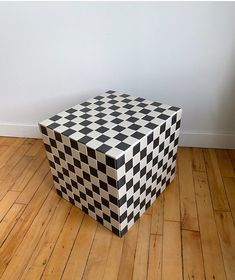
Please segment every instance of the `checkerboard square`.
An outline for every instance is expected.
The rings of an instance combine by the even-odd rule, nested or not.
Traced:
[[[55,115],[39,124],[41,131],[57,194],[69,201],[119,236],[123,236],[133,224],[156,199],[166,187],[174,178],[182,110],[177,107],[147,100],[142,98],[110,90],[109,91]]]

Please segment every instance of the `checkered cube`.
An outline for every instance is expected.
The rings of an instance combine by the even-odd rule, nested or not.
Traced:
[[[157,102],[152,102],[145,99],[113,91],[109,91],[101,95],[75,106],[44,121],[39,124],[41,131],[52,173],[56,190],[59,195],[76,206],[119,236],[123,236],[135,222],[156,199],[157,197],[174,178],[181,117],[182,110],[174,106],[170,106]]]

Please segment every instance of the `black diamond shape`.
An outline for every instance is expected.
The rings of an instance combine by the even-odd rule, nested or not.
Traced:
[[[92,188],[93,192],[96,192],[94,193],[100,194],[100,193],[99,189],[96,185],[92,184]]]
[[[136,105],[143,108],[149,105],[144,103],[140,103]]]
[[[54,129],[60,126],[61,125],[55,122],[53,123],[49,125],[48,124],[48,128],[53,130]]]
[[[71,114],[75,112],[77,112],[77,110],[72,108],[71,108],[67,110],[66,111],[66,112]]]
[[[75,172],[74,166],[68,163],[68,167],[69,171],[73,172],[74,174]]]
[[[127,150],[130,146],[131,145],[124,143],[126,142],[122,142],[120,143],[115,147],[123,151]]]
[[[100,125],[102,125],[108,122],[102,119],[100,119],[94,122]]]
[[[79,168],[81,169],[81,162],[75,158],[73,160],[74,165]]]
[[[105,107],[100,106],[98,107],[97,107],[93,110],[100,111],[98,112],[105,110]]]
[[[140,102],[146,101],[144,100],[146,99],[142,98],[139,97],[134,100]]]
[[[170,144],[173,140],[174,142],[175,137],[175,133],[173,133],[170,137]]]
[[[104,98],[103,96],[96,96],[94,99],[100,100]]]
[[[110,150],[112,147],[109,146],[105,144],[103,144],[97,148],[97,150],[103,153],[104,153]]]
[[[147,115],[145,116],[141,119],[148,121],[150,121],[154,119],[155,118]]]
[[[156,102],[152,102],[151,105],[154,106],[158,107],[158,106],[162,105],[162,103]]]
[[[76,150],[78,150],[78,142],[72,139],[70,139],[70,143],[71,147],[75,149]]]
[[[147,157],[147,163],[148,163],[152,160],[153,156],[152,151]]]
[[[91,181],[90,176],[87,172],[83,171],[83,178],[88,181],[90,182]]]
[[[50,120],[55,121],[59,120],[60,118],[61,120],[61,117],[57,115],[56,115],[52,117],[51,116]]]
[[[144,126],[151,129],[152,129],[156,128],[158,125],[151,122],[149,122],[149,123]]]
[[[150,144],[153,140],[153,133],[150,133],[147,138],[147,144]]]
[[[133,160],[131,159],[125,164],[125,169],[127,173],[133,166]]]
[[[59,158],[65,160],[65,154],[63,152],[59,151],[58,150],[59,156]]]
[[[105,102],[98,100],[100,101],[98,101],[93,104],[99,105],[103,105],[104,103]]]
[[[44,126],[40,125],[40,127],[42,134],[47,135],[47,130]]]
[[[79,105],[85,106],[88,106],[92,104],[88,102],[84,102]]]
[[[134,165],[133,171],[133,175],[134,175],[138,172],[140,171],[140,164],[138,163],[135,167]]]
[[[165,138],[168,138],[170,135],[170,128],[166,130],[165,134]]]
[[[86,113],[80,116],[80,117],[84,119],[87,119],[91,117],[91,115],[90,114],[86,114]]]
[[[141,152],[140,156],[141,160],[145,157],[147,153],[147,149],[145,147]]]
[[[112,99],[109,101],[108,102],[108,103],[113,104],[119,103],[117,102],[119,101]]]
[[[115,168],[115,159],[112,158],[106,155],[106,164],[111,167],[114,168]]]
[[[123,155],[117,159],[116,162],[116,169],[118,169],[122,166],[124,165],[125,161],[125,156]]]
[[[115,111],[110,114],[111,115],[116,117],[122,114],[120,113]]]
[[[71,155],[72,155],[72,153],[71,148],[65,145],[64,144],[64,149],[66,154]]]
[[[147,114],[151,112],[151,111],[146,109],[142,109],[140,112],[140,113],[144,114],[148,115]]]
[[[85,137],[80,138],[78,141],[84,144],[87,144],[90,140],[91,142],[92,138],[88,136],[83,136]]]
[[[53,156],[54,160],[57,164],[61,164],[60,161],[60,160],[57,156]]]
[[[133,156],[135,156],[140,150],[140,143],[138,143],[138,144],[134,146],[133,151]]]
[[[173,106],[171,106],[168,110],[176,111],[180,110],[180,108]]]
[[[159,112],[161,113],[165,111],[166,109],[161,108],[158,108],[154,109],[154,111]]]
[[[92,130],[86,127],[78,131],[81,133],[84,134],[89,134]]]
[[[72,129],[68,129],[63,132],[62,133],[63,135],[68,136],[69,136],[76,132],[76,131]]]
[[[134,122],[138,121],[138,119],[134,117],[130,117],[126,120],[132,123],[136,123]]]
[[[111,105],[109,109],[114,110],[116,110],[120,108],[121,107],[115,106],[117,105],[112,105],[112,107]]]
[[[170,116],[163,114],[161,114],[157,117],[164,120],[167,120],[169,117]]]
[[[107,96],[107,98],[114,99],[118,96],[111,94]]]
[[[51,146],[47,144],[44,143],[44,146],[47,152],[48,151],[50,153],[52,153]]]
[[[171,123],[171,125],[174,125],[176,123],[177,119],[177,115],[175,115],[177,114],[173,115]]]
[[[176,124],[176,131],[180,126],[181,120],[179,120]]]
[[[126,98],[125,97],[122,101],[122,102],[127,103],[131,102],[133,100]]]
[[[103,133],[107,131],[108,130],[110,129],[107,128],[102,126],[97,129],[95,130],[101,133]]]
[[[97,167],[99,171],[104,172],[102,173],[106,174],[106,165],[98,161],[97,163]]]
[[[161,145],[160,143],[159,150],[160,153],[164,148],[164,141]]]
[[[113,128],[112,129],[119,132],[123,131],[125,128],[119,125],[118,125]]]
[[[127,136],[121,133],[118,133],[114,138],[121,141],[125,140],[127,137]]]
[[[166,125],[167,124],[163,123],[160,128],[160,134],[162,134],[165,130],[166,129]]]
[[[118,118],[116,118],[110,121],[113,123],[118,124],[124,121]]]
[[[130,180],[130,181],[126,183],[127,192],[132,186],[133,188],[133,179]]]
[[[132,125],[127,128],[129,128],[136,131],[142,126],[136,124],[132,124]]]
[[[91,124],[93,122],[91,122],[87,120],[84,121],[80,123],[79,124],[83,126],[87,126]]]
[[[130,96],[131,95],[125,94],[124,93],[119,96],[126,98]]]
[[[140,174],[141,179],[146,173],[146,167],[145,167],[141,169]]]
[[[82,153],[80,151],[80,158],[81,162],[85,162],[84,163],[88,164],[88,157]]]
[[[103,113],[97,113],[99,114],[94,115],[99,118],[102,118],[107,115]]]
[[[103,135],[102,135],[97,138],[95,139],[103,143],[110,139],[110,137]]]
[[[136,131],[136,132],[131,135],[133,137],[137,139],[140,139],[145,136],[145,135],[141,133]]]
[[[133,115],[137,112],[130,110],[129,110],[124,114],[131,115]]]
[[[80,110],[81,111],[85,113],[90,111],[92,110],[86,107]]]
[[[116,180],[111,177],[107,176],[108,178],[108,184],[109,184],[114,187],[116,187]]]
[[[130,109],[134,107],[133,105],[127,104],[123,106],[123,108]]]
[[[111,94],[114,93],[116,92],[114,90],[109,90],[105,92]]]
[[[62,142],[62,139],[61,134],[55,131],[54,130],[55,139],[60,142]]]
[[[72,120],[76,118],[78,116],[71,114],[65,117],[65,118],[69,120]]]
[[[77,123],[73,122],[68,122],[64,124],[64,126],[69,127],[71,127],[75,125]]]
[[[96,159],[96,155],[95,150],[89,147],[87,147],[88,156],[92,158]]]

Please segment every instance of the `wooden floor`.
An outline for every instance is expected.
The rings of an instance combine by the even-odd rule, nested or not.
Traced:
[[[125,280],[134,279],[235,279],[235,150],[224,150],[189,148],[180,148],[178,154],[177,175],[174,181],[123,238],[119,238],[66,201],[60,198],[54,190],[49,168],[41,140],[16,138],[0,138],[0,279],[12,280],[21,279],[53,279],[89,279],[93,280],[106,279],[121,279]]]

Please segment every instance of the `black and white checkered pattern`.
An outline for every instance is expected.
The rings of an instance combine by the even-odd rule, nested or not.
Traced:
[[[181,116],[182,110],[179,108],[112,91],[108,92],[62,112],[40,123],[41,130],[57,192],[64,198],[68,200],[118,235],[122,236],[154,201],[159,194],[164,190],[167,184],[173,180],[175,168]]]

